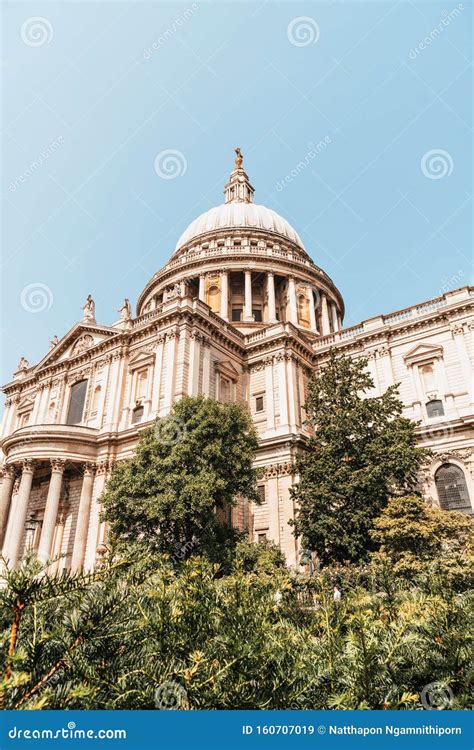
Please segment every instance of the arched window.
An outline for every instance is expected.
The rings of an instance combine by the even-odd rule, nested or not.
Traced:
[[[66,423],[70,425],[78,424],[82,421],[88,381],[84,379],[75,383],[71,386],[69,406]]]
[[[140,399],[146,397],[147,391],[148,370],[142,370],[137,373],[136,389],[135,398]]]
[[[435,481],[440,505],[443,510],[455,510],[463,512],[471,513],[472,510],[465,478],[463,471],[457,465],[446,463],[441,466],[437,471],[435,475]]]
[[[421,367],[420,371],[423,383],[424,389],[426,393],[436,390],[436,385],[434,372],[433,365],[429,364]]]
[[[131,423],[134,424],[140,422],[143,416],[144,412],[144,407],[141,405],[139,405],[134,408],[132,412]]]
[[[439,417],[444,415],[444,409],[443,404],[441,400],[432,400],[426,403],[426,409],[428,418],[432,418]]]

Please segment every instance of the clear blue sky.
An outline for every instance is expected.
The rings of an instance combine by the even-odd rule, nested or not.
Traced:
[[[62,336],[81,316],[81,308],[89,291],[96,301],[98,323],[112,324],[125,296],[135,302],[141,289],[172,253],[177,237],[197,214],[222,201],[222,190],[233,162],[233,147],[241,146],[258,201],[282,213],[297,229],[314,260],[332,276],[346,300],[346,325],[436,296],[446,287],[470,284],[472,257],[471,197],[472,193],[472,31],[471,4],[420,2],[272,3],[17,2],[4,4],[3,85],[3,333],[2,382],[7,381],[22,354],[33,364],[46,353],[51,336]],[[187,164],[184,175],[163,180],[154,169],[155,156],[168,148],[181,152]],[[293,180],[277,185],[303,160],[309,162]],[[326,138],[326,147],[315,158],[307,157],[312,145]]]

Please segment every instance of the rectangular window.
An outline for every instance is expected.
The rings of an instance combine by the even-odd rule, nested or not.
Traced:
[[[66,423],[70,425],[78,424],[82,421],[88,380],[83,380],[73,384],[70,391],[70,398]]]
[[[257,535],[257,542],[259,543],[263,543],[267,540],[267,536],[266,532],[259,532]]]
[[[264,399],[263,395],[259,396],[256,396],[255,401],[255,410],[256,412],[260,412],[264,410]]]
[[[265,503],[266,499],[265,485],[258,485],[257,489],[259,495],[260,501],[262,504]]]
[[[242,308],[232,308],[232,321],[236,322],[241,321],[242,312]]]
[[[252,312],[255,322],[262,322],[262,310],[260,309],[253,309]]]

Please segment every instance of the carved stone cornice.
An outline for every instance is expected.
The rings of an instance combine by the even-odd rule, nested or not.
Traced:
[[[287,476],[295,474],[295,466],[293,462],[286,462],[284,463],[277,463],[268,465],[263,468],[263,478],[267,479],[282,476]]]

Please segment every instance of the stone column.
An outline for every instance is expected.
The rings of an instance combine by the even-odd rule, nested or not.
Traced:
[[[274,276],[273,272],[267,272],[267,283],[268,305],[268,322],[273,323],[277,323],[276,313],[275,290],[275,285]]]
[[[244,321],[253,321],[252,304],[252,275],[251,271],[244,271],[245,279],[245,291],[244,314]]]
[[[88,533],[91,503],[94,480],[95,465],[87,462],[84,466],[84,473],[79,504],[78,514],[71,563],[71,569],[73,572],[82,569],[84,563]]]
[[[321,301],[321,314],[322,332],[322,336],[330,334],[330,329],[328,309],[328,303],[326,295],[324,293],[320,293]]]
[[[21,479],[18,494],[10,512],[14,514],[11,530],[9,537],[8,550],[6,550],[5,557],[9,560],[12,567],[16,566],[18,561],[23,540],[25,533],[25,526],[27,515],[30,493],[33,479],[34,469],[34,461],[27,459],[23,461]]]
[[[221,272],[221,288],[220,311],[220,315],[224,320],[228,321],[228,273],[226,270]]]
[[[331,312],[333,324],[333,331],[336,332],[340,329],[339,328],[337,310],[336,304],[333,301],[331,304]]]
[[[15,470],[13,465],[5,465],[2,470],[3,479],[2,482],[0,502],[0,550],[5,536],[5,534],[8,518],[15,475]]]
[[[280,422],[280,429],[283,433],[287,430],[283,429],[288,426],[288,402],[287,391],[286,368],[285,354],[281,353],[276,356],[277,367],[278,387]]]
[[[163,405],[160,410],[160,416],[168,414],[172,406],[175,385],[176,355],[177,345],[179,341],[179,329],[175,328],[166,333],[167,348],[166,351],[166,365],[164,375],[164,398]]]
[[[298,323],[297,305],[296,294],[296,286],[294,277],[290,277],[288,285],[288,294],[289,316],[289,320],[292,324],[297,325]]]
[[[313,290],[311,287],[308,287],[309,300],[310,310],[309,309],[310,315],[310,326],[312,331],[318,333],[317,328],[315,308],[315,304]]]
[[[202,274],[199,277],[199,290],[198,294],[199,300],[205,302],[205,276],[206,275]]]
[[[51,459],[51,475],[41,533],[37,556],[39,560],[45,562],[51,556],[52,545],[56,524],[63,477],[65,465],[65,461],[61,459]]]

